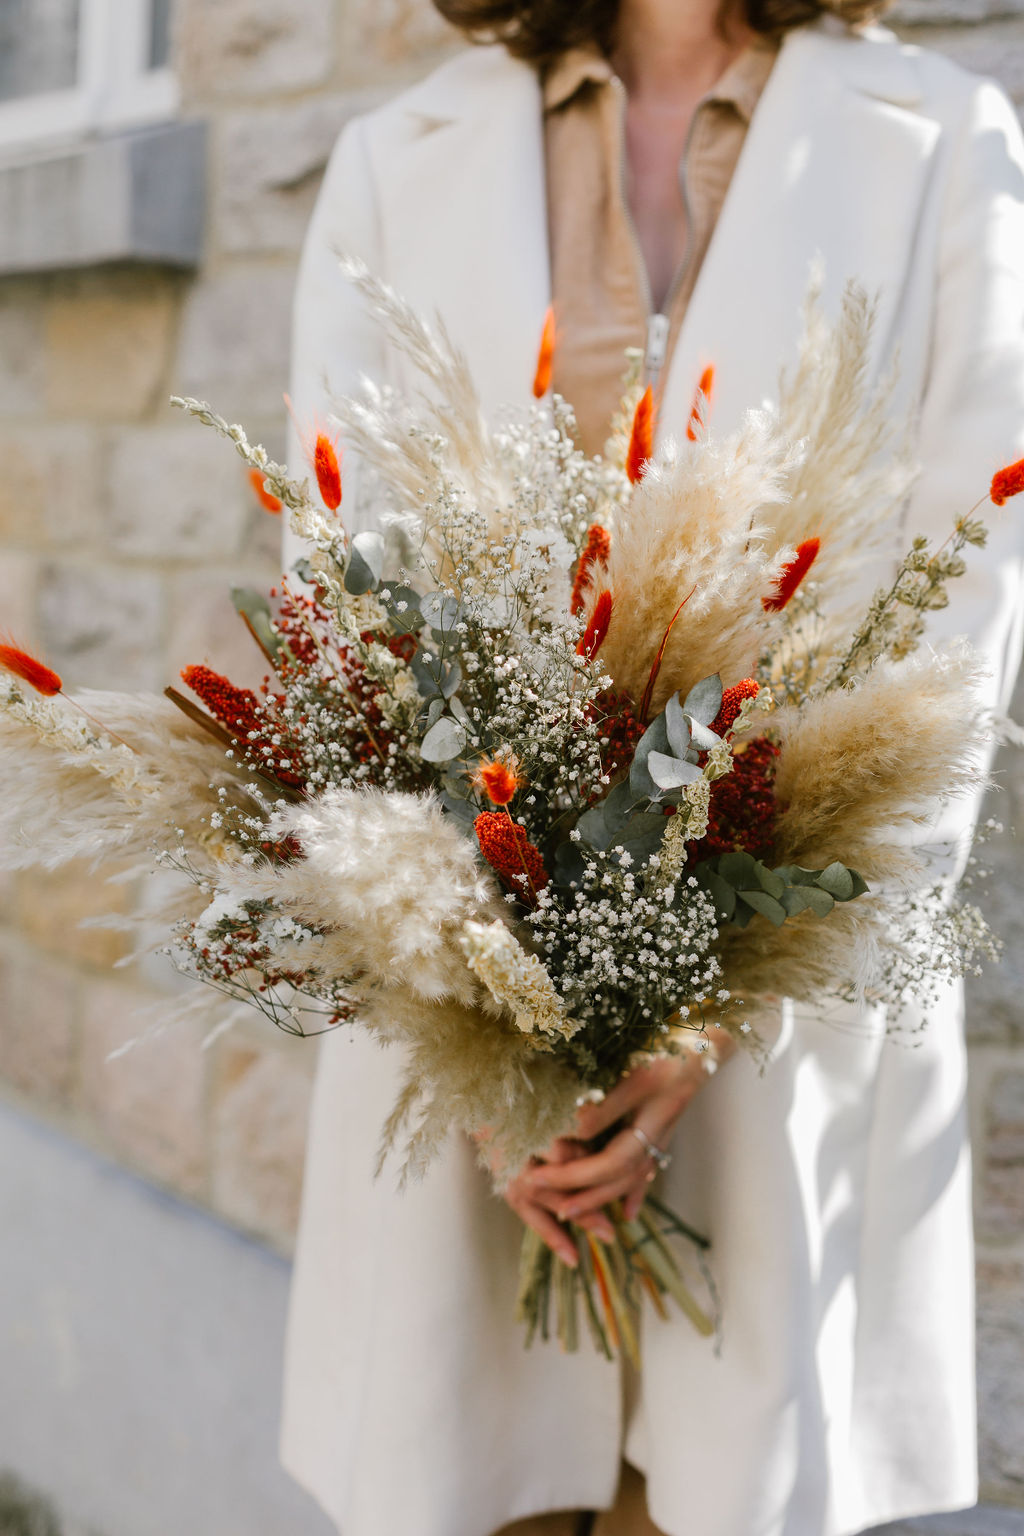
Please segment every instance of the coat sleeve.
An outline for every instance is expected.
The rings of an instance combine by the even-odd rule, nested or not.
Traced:
[[[382,275],[377,209],[366,143],[366,120],[357,117],[346,126],[332,152],[303,248],[294,300],[292,340],[291,393],[294,415],[305,432],[313,423],[325,424],[331,397],[353,393],[363,375],[382,381],[385,365],[382,334],[359,294],[339,269],[339,252],[360,257],[375,274]],[[358,464],[351,455],[343,459],[343,517],[350,532],[358,531]],[[303,449],[293,420],[289,427],[288,462],[298,474],[304,462]],[[302,552],[300,543],[286,527],[283,537],[286,569]]]
[[[953,156],[941,225],[931,360],[920,416],[919,461],[923,467],[908,512],[908,534],[926,533],[934,546],[944,541],[955,516],[972,508],[987,492],[993,472],[1024,455],[1024,143],[1016,116],[1002,92],[990,83],[975,83]],[[997,509],[987,503],[981,510],[991,532],[986,550],[968,550],[968,573],[951,584],[949,608],[933,616],[931,632],[936,638],[965,634],[982,657],[989,675],[988,702],[1005,710],[1019,665],[1024,624],[1024,496]]]

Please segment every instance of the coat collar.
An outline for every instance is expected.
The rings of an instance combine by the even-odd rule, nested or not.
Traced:
[[[678,341],[662,402],[660,431],[675,436],[685,427],[696,381],[707,362],[717,366],[714,428],[727,432],[747,408],[774,394],[780,365],[791,358],[812,262],[824,259],[826,303],[835,304],[848,278],[882,294],[875,336],[880,362],[894,333],[900,285],[930,169],[938,125],[919,111],[921,92],[914,55],[881,28],[856,37],[835,23],[821,22],[788,35],[756,112]],[[378,177],[387,269],[396,287],[425,314],[437,310],[473,368],[487,410],[525,397],[533,373],[541,322],[550,297],[541,87],[535,71],[496,46],[462,52],[386,110],[391,128]]]

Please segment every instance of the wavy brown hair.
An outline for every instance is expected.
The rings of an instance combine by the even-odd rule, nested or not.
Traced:
[[[543,67],[569,47],[594,43],[606,54],[612,50],[620,0],[433,0],[437,10],[473,42],[503,42],[512,54]],[[853,26],[874,19],[886,9],[891,0],[742,0],[748,25],[757,32],[777,38],[792,29],[828,13]]]

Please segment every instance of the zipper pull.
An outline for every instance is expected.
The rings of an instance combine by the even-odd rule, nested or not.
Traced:
[[[664,365],[670,328],[670,321],[667,315],[659,313],[651,314],[648,320],[645,356],[645,368],[650,379],[655,379]]]

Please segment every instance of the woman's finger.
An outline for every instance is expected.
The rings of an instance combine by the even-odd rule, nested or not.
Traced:
[[[634,1174],[623,1175],[604,1184],[564,1197],[558,1216],[561,1221],[573,1221],[582,1226],[583,1220],[615,1201],[622,1201],[634,1192],[638,1179],[645,1184],[647,1176]]]
[[[578,1190],[602,1185],[636,1171],[647,1155],[638,1138],[634,1136],[630,1128],[626,1128],[617,1135],[599,1152],[558,1166],[543,1164],[530,1169],[524,1176],[524,1180],[531,1193],[544,1188],[563,1190]]]
[[[578,1255],[575,1244],[565,1228],[546,1210],[522,1194],[511,1194],[506,1191],[506,1201],[524,1223],[539,1235],[556,1256],[575,1269],[578,1265]]]
[[[652,1092],[651,1073],[645,1068],[638,1068],[625,1077],[598,1102],[585,1104],[577,1111],[576,1126],[578,1136],[584,1140],[592,1139],[627,1115]]]

